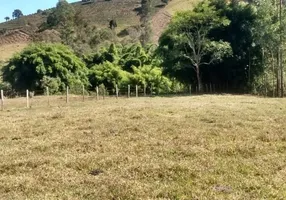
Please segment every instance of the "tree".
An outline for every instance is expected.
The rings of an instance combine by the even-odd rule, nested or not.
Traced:
[[[57,28],[60,30],[62,38],[64,43],[70,45],[72,44],[74,38],[75,26],[75,14],[76,16],[75,10],[72,5],[71,5],[65,0],[63,0],[58,2],[56,8],[51,12],[47,18],[47,20],[46,24],[48,28]]]
[[[11,20],[10,19],[10,17],[6,16],[4,19],[7,21]]]
[[[110,20],[109,24],[109,28],[112,30],[113,30],[117,27],[117,23],[115,19],[111,19],[113,20]]]
[[[283,6],[281,0],[277,1],[267,0],[261,1],[255,0],[254,3],[256,9],[257,17],[254,30],[254,34],[256,42],[261,48],[263,64],[264,73],[255,80],[256,88],[257,92],[261,93],[261,89],[265,95],[267,90],[269,92],[274,96],[283,96],[284,90],[284,80],[283,82],[284,72],[283,65],[285,64],[285,60],[282,56],[285,51],[285,39],[286,10],[285,6]]]
[[[23,16],[23,14],[21,10],[17,9],[15,9],[12,14],[12,17],[17,19]]]
[[[178,13],[174,18],[166,31],[161,37],[159,43],[159,53],[163,55],[164,63],[169,63],[166,67],[187,68],[191,67],[195,71],[199,91],[203,91],[202,84],[202,80],[200,70],[203,65],[209,65],[217,61],[221,61],[224,56],[231,54],[231,48],[229,43],[222,40],[215,40],[210,37],[210,32],[218,28],[227,26],[230,22],[227,18],[219,16],[219,13],[206,1],[199,4],[193,11],[189,11]]]
[[[212,0],[211,5],[215,7],[221,17],[225,17],[230,20],[230,25],[212,31],[211,36],[217,40],[222,40],[230,43],[233,53],[231,57],[227,57],[221,62],[210,66],[207,73],[211,77],[215,77],[216,84],[219,84],[224,87],[227,92],[251,92],[253,88],[255,78],[259,76],[264,72],[261,63],[261,49],[255,38],[255,24],[257,20],[257,14],[256,9],[253,4],[246,3],[241,1],[232,1],[228,4],[226,0]]]
[[[70,86],[71,87],[78,84],[88,86],[88,76],[87,78],[88,71],[84,63],[66,46],[58,44],[39,43],[41,44],[33,44],[26,48],[20,53],[15,55],[3,69],[3,80],[11,84],[13,89],[20,90],[44,90],[46,86],[50,87],[51,92],[56,92],[65,90],[66,86]]]
[[[141,35],[140,39],[142,44],[144,45],[150,42],[151,38],[151,32],[152,34],[151,26],[150,22],[152,13],[153,12],[152,7],[152,1],[150,0],[141,0],[141,6],[142,4],[141,11],[141,20],[142,26],[144,29]]]

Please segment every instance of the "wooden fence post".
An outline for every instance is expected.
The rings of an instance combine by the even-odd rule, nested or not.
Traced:
[[[105,85],[103,88],[103,99],[105,99]]]
[[[4,93],[2,89],[1,91],[1,109],[3,112],[4,108]]]
[[[85,88],[83,84],[82,89],[82,99],[84,103],[85,100]]]
[[[189,85],[189,92],[191,96],[192,94],[192,85]]]
[[[130,98],[130,85],[128,85],[128,98]]]
[[[47,86],[46,88],[46,94],[48,101],[48,105],[50,106],[49,92],[49,88]]]
[[[96,100],[100,99],[99,98],[99,89],[97,85],[96,90]]]
[[[29,108],[30,107],[29,98],[29,90],[26,90],[26,107]]]
[[[69,103],[69,87],[67,85],[66,90],[66,103]]]
[[[146,97],[146,85],[144,83],[144,97]]]
[[[119,94],[118,85],[116,83],[116,98],[118,99]]]
[[[136,97],[138,97],[138,86],[136,84]]]

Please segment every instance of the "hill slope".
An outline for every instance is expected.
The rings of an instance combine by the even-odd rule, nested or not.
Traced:
[[[141,0],[114,0],[110,1],[98,0],[96,2],[85,4],[78,2],[72,4],[75,9],[89,25],[99,28],[108,28],[110,19],[116,19],[118,26],[116,32],[118,33],[124,30],[131,29],[136,32],[140,26],[140,14]],[[1,52],[5,51],[5,56],[0,56],[0,60],[4,58],[7,59],[14,53],[12,45],[17,45],[23,47],[24,45],[18,45],[19,44],[27,44],[43,22],[45,22],[48,15],[51,10],[50,8],[39,13],[28,15],[16,20],[13,20],[0,24],[0,50]],[[187,9],[191,9],[193,5],[197,0],[173,0],[164,8],[157,6],[161,4],[161,0],[153,0],[153,4],[155,11],[152,21],[152,27],[154,36],[153,41],[156,42],[170,20],[172,15],[177,11]],[[11,48],[11,51],[6,52],[7,47]],[[15,48],[15,52],[20,49],[19,48]]]

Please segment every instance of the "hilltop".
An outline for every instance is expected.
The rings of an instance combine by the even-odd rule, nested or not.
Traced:
[[[140,35],[141,23],[140,19],[141,15],[140,10],[141,6],[141,0],[124,0],[126,1],[116,0],[108,1],[102,0],[98,0],[90,3],[77,2],[71,4],[75,10],[83,19],[88,25],[101,29],[107,29],[109,25],[109,20],[116,19],[118,26],[116,30],[116,34],[125,33],[121,36],[121,40],[123,40],[127,37],[136,38]],[[21,17],[21,18],[2,23],[0,23],[0,51],[1,53],[0,60],[7,60],[15,52],[19,51],[29,43],[34,40],[36,34],[38,35],[39,28],[47,19],[47,17],[52,10],[52,8],[36,13]],[[154,0],[152,6],[154,10],[151,21],[151,26],[153,34],[152,40],[156,42],[167,24],[168,24],[173,14],[177,11],[188,9],[192,9],[192,4],[198,0],[171,0],[168,5],[164,6],[161,0]],[[5,49],[5,55],[1,54]]]

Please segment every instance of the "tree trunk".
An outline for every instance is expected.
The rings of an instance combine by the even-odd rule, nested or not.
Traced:
[[[271,51],[272,65],[272,75],[273,79],[272,77],[272,83],[273,97],[275,97],[275,61],[273,53]]]
[[[280,78],[280,65],[281,67],[280,62],[281,62],[280,57],[280,49],[278,49],[277,58],[277,62],[276,77],[276,81],[277,87],[276,85],[277,93],[277,97],[280,97],[281,88],[280,85],[281,87]]]
[[[200,94],[203,90],[202,85],[202,81],[200,75],[200,71],[199,66],[196,66],[196,71],[197,79],[198,87],[198,91]]]

